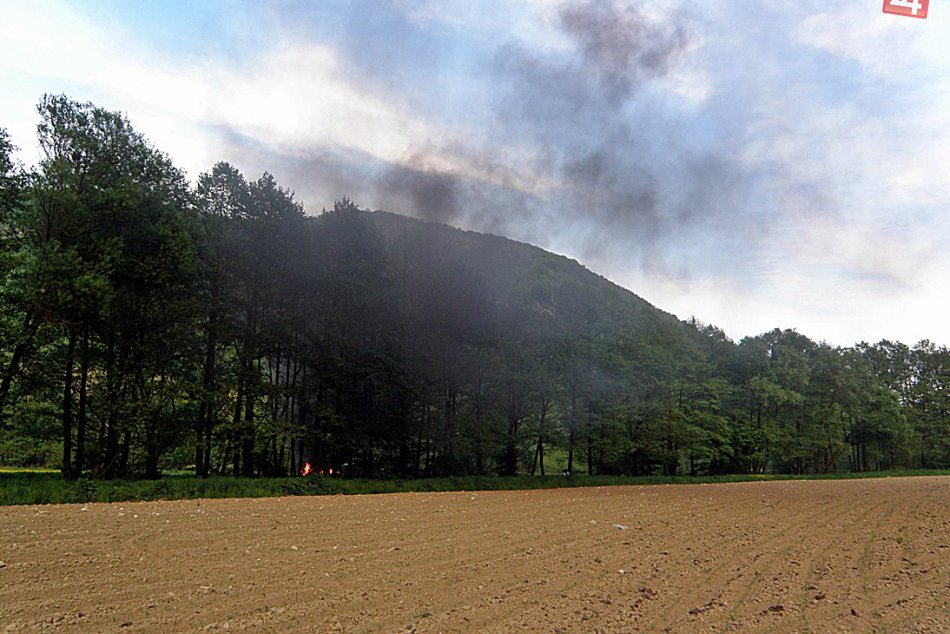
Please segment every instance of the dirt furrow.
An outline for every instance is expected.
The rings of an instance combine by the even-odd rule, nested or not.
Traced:
[[[0,632],[158,632],[165,634],[210,631],[419,632],[950,632],[950,477],[878,480],[767,482],[742,484],[305,498],[222,500],[0,508]]]

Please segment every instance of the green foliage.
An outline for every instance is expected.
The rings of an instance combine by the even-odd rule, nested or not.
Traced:
[[[314,218],[269,173],[250,181],[231,164],[217,163],[190,188],[182,172],[141,136],[124,116],[61,96],[44,96],[39,105],[41,162],[32,172],[14,163],[9,136],[0,132],[0,463],[53,465],[77,483],[49,496],[99,499],[127,486],[133,497],[233,494],[308,494],[347,491],[354,478],[386,478],[420,487],[520,485],[518,477],[563,469],[598,477],[791,473],[804,474],[950,466],[950,417],[947,400],[947,349],[925,341],[913,347],[886,341],[843,349],[812,341],[793,330],[775,330],[734,343],[716,326],[678,320],[566,258],[514,241],[361,209],[346,197]],[[346,477],[262,481],[261,487],[213,476],[279,476],[298,472],[307,461],[317,470]],[[196,480],[159,479],[163,469],[187,467],[202,477]],[[100,495],[99,481],[144,477],[153,482],[107,486]],[[514,480],[479,479],[502,474]]]

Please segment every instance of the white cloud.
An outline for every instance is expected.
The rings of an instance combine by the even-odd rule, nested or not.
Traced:
[[[811,16],[803,22],[797,34],[798,41],[839,58],[856,62],[867,75],[864,90],[871,94],[871,102],[860,103],[861,113],[854,105],[838,129],[847,133],[861,132],[863,139],[830,137],[843,154],[835,163],[839,165],[858,164],[857,174],[860,186],[875,188],[875,201],[888,210],[906,210],[950,203],[950,121],[950,13],[941,5],[934,5],[927,20],[918,20],[870,11],[859,2],[829,13]]]
[[[237,67],[205,60],[168,59],[135,42],[131,34],[105,27],[58,4],[37,5],[24,3],[14,5],[6,16],[13,37],[0,39],[0,72],[7,76],[22,74],[44,78],[50,92],[65,91],[75,97],[92,99],[108,107],[131,112],[135,124],[160,147],[168,151],[193,174],[210,166],[213,127],[225,128],[290,155],[316,147],[357,150],[382,161],[398,164],[408,160],[419,143],[463,142],[466,131],[449,131],[413,115],[397,95],[374,95],[353,84],[333,50],[324,45],[276,39],[273,47],[260,53],[248,66]],[[435,152],[431,159],[433,169],[465,171],[476,176],[491,177],[466,164],[460,155]],[[73,89],[78,83],[80,95]]]
[[[950,340],[945,316],[950,308],[950,76],[950,11],[935,2],[927,21],[880,15],[880,9],[856,0],[815,16],[813,3],[786,2],[758,8],[748,24],[732,20],[743,12],[732,1],[703,5],[687,50],[671,75],[650,86],[650,94],[700,131],[735,124],[736,135],[726,141],[695,141],[695,149],[730,153],[750,180],[746,201],[727,196],[722,203],[749,209],[720,211],[748,222],[736,236],[718,228],[713,208],[707,222],[685,228],[648,256],[624,254],[630,245],[614,245],[589,266],[619,281],[666,310],[716,323],[736,337],[782,326],[837,343],[879,338]],[[4,22],[0,53],[3,120],[29,161],[34,133],[33,105],[42,92],[61,92],[127,112],[136,126],[194,176],[222,157],[216,130],[230,130],[281,155],[306,157],[312,150],[334,150],[416,168],[459,174],[555,200],[561,194],[557,177],[541,168],[543,149],[513,140],[483,112],[449,123],[417,112],[419,96],[357,84],[340,53],[326,44],[275,35],[270,46],[241,60],[186,59],[151,49],[129,32],[56,2],[0,0]],[[557,28],[558,0],[543,0],[487,6],[463,2],[446,9],[442,3],[419,0],[401,6],[419,24],[474,31],[481,43],[514,41],[537,56],[570,54],[571,44]],[[579,223],[577,231],[540,234],[533,241],[576,256],[583,245],[597,241],[596,228]],[[654,18],[694,8],[685,2],[651,5]],[[818,55],[813,74],[802,74],[791,61]],[[631,262],[652,261],[654,268],[631,270]],[[689,175],[669,174],[673,183]],[[785,40],[759,33],[784,33]]]
[[[423,25],[432,23],[441,25],[457,31],[475,32],[501,43],[513,40],[531,49],[541,51],[568,51],[571,46],[569,39],[557,28],[558,12],[563,5],[563,0],[526,0],[520,3],[503,0],[488,1],[454,0],[396,0],[395,5],[410,19]]]
[[[796,35],[800,42],[858,62],[867,71],[879,77],[897,81],[910,77],[925,77],[948,80],[947,73],[950,69],[950,39],[946,36],[950,28],[950,13],[942,3],[933,6],[926,20],[913,19],[870,10],[865,2],[853,2],[849,4],[836,3],[834,10],[811,15],[804,19]]]

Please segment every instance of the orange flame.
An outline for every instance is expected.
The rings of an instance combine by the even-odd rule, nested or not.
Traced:
[[[331,475],[332,476],[334,472],[332,467],[330,468],[329,469],[329,475]]]
[[[312,464],[306,461],[300,470],[300,476],[306,476],[310,474],[313,470]]]

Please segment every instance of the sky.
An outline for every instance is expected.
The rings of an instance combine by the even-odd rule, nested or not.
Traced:
[[[950,2],[935,0],[926,20],[883,14],[881,0],[735,2],[731,0],[320,0],[244,1],[0,0],[0,126],[8,129],[26,165],[37,161],[35,104],[44,93],[60,93],[120,112],[193,178],[220,160],[231,162],[252,179],[268,170],[314,214],[346,195],[362,206],[506,236],[566,255],[671,313],[717,325],[735,339],[787,327],[835,345],[892,340],[950,342]]]

